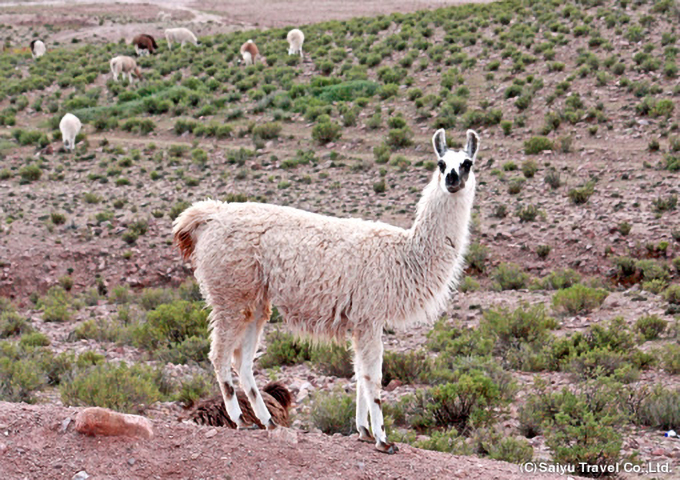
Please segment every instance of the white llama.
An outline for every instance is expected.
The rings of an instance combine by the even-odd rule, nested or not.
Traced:
[[[210,200],[195,203],[174,221],[174,239],[185,259],[191,259],[202,292],[212,309],[210,316],[212,361],[229,416],[240,428],[245,424],[234,390],[231,369],[232,361],[261,425],[276,428],[256,386],[252,370],[253,359],[264,323],[268,321],[272,304],[276,305],[287,323],[296,331],[318,338],[344,339],[351,333],[354,352],[357,387],[356,425],[361,440],[374,442],[380,452],[395,453],[396,446],[388,442],[384,428],[380,396],[383,350],[382,337],[383,326],[402,327],[432,321],[444,308],[462,270],[468,241],[468,228],[475,191],[475,178],[472,168],[479,145],[478,134],[468,129],[466,148],[461,151],[447,150],[444,130],[438,130],[432,137],[438,165],[418,204],[415,222],[409,230],[378,222],[330,217],[287,207],[256,203],[226,203]],[[369,411],[372,434],[369,430]]]
[[[122,74],[122,79],[124,80],[126,75],[131,85],[133,82],[133,74],[141,80],[144,78],[134,58],[127,56],[118,56],[110,59],[110,66],[114,81],[118,81],[118,77]]]
[[[293,29],[288,32],[287,36],[287,40],[289,44],[289,48],[288,53],[290,55],[299,54],[302,59],[303,55],[302,47],[305,38],[303,32],[298,29]]]
[[[197,46],[199,45],[196,36],[190,30],[186,28],[181,27],[179,28],[171,28],[165,30],[165,35],[168,45],[168,49],[171,50],[173,42],[178,43],[183,47],[186,43],[190,42]]]
[[[41,40],[37,39],[30,42],[30,46],[31,52],[34,59],[37,59],[43,56],[46,52],[46,46]]]
[[[76,138],[82,127],[81,121],[75,115],[68,113],[63,116],[60,122],[59,126],[64,144],[65,150],[74,150]]]

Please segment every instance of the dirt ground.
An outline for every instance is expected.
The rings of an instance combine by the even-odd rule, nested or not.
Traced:
[[[77,409],[52,406],[38,406],[0,402],[0,470],[3,480],[72,478],[79,472],[85,471],[92,479],[196,479],[203,478],[241,479],[245,478],[384,479],[462,479],[479,478],[499,480],[512,480],[526,478],[516,465],[417,449],[401,444],[399,454],[388,456],[375,451],[371,445],[358,442],[356,437],[329,436],[292,430],[282,430],[277,433],[262,431],[239,431],[223,428],[214,429],[187,423],[180,423],[171,418],[159,418],[154,421],[154,438],[148,441],[117,437],[86,437],[74,431],[73,424]],[[531,478],[565,480],[563,475],[536,475]]]

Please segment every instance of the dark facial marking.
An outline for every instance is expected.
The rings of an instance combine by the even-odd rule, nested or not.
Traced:
[[[232,385],[231,386],[228,382],[224,382],[224,387],[227,398],[231,398],[232,397],[234,393],[234,389]]]
[[[466,159],[461,165],[459,171],[460,169],[460,176],[463,181],[466,181],[469,176],[469,173],[472,167],[472,162],[470,159]]]
[[[257,390],[254,388],[252,388],[250,392],[250,394],[253,399],[257,398]]]
[[[445,162],[441,160],[439,160],[437,165],[442,174],[443,173],[445,172],[446,166]]]
[[[379,398],[375,398],[374,401],[378,406],[381,406],[381,400]]]

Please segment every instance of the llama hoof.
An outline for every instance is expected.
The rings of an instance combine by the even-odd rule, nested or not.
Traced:
[[[273,430],[277,428],[279,426],[270,418],[267,424],[266,429],[269,430]]]
[[[375,443],[375,438],[371,435],[366,427],[359,427],[359,441],[361,441],[371,443]]]
[[[398,452],[398,448],[396,444],[379,441],[376,445],[376,449],[382,453],[391,454],[389,455],[394,454]]]

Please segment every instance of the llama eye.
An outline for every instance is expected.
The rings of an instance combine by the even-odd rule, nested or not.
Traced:
[[[438,167],[442,173],[444,172],[446,168],[446,164],[441,159],[438,163]]]

